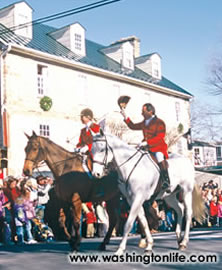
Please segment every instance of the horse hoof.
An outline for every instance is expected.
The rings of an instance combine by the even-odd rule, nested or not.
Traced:
[[[146,255],[150,255],[154,252],[151,250],[145,250],[144,253]]]
[[[147,247],[147,243],[146,239],[141,239],[138,245],[138,247],[143,249]]]
[[[181,244],[179,247],[179,250],[182,251],[186,250],[186,245]]]
[[[115,255],[120,256],[124,254],[124,249],[123,251],[120,247],[115,253]]]

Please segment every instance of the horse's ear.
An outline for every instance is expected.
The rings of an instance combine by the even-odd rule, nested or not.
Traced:
[[[29,139],[30,139],[30,136],[24,132],[25,136]]]
[[[32,136],[37,137],[37,134],[35,132],[34,130]]]

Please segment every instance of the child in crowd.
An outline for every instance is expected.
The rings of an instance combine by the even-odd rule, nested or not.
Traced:
[[[43,223],[44,223],[44,215],[45,207],[49,199],[49,195],[48,193],[51,187],[52,187],[53,181],[52,179],[48,177],[44,177],[43,175],[40,175],[36,178],[37,182],[37,194],[38,196],[36,210],[36,215],[39,220]]]
[[[218,224],[221,228],[222,226],[222,200],[219,200],[218,203],[218,217],[219,221]]]
[[[106,235],[108,228],[109,220],[108,218],[108,214],[106,210],[106,202],[103,201],[103,202],[97,204],[96,207],[96,213],[98,221],[97,229],[97,233],[98,237],[104,237]]]
[[[33,201],[30,200],[30,197],[31,193],[28,186],[26,186],[26,181],[21,182],[21,196],[16,199],[14,207],[15,213],[16,232],[18,240],[17,244],[24,244],[24,237],[26,232],[27,242],[27,244],[33,244],[37,242],[33,239],[32,231],[31,233],[32,228],[32,224],[31,220],[35,217],[35,212],[34,208]]]
[[[211,201],[210,204],[210,221],[212,226],[215,226],[217,223],[218,209],[217,200],[217,196],[214,196]]]
[[[87,228],[86,237],[89,238],[93,238],[95,233],[95,229],[96,217],[94,208],[92,202],[88,202],[82,205],[84,213],[85,213],[86,218]]]

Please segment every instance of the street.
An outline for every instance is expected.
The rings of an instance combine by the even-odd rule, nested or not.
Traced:
[[[144,252],[138,247],[139,235],[128,237],[127,250],[123,257],[129,260],[120,262],[114,254],[120,242],[120,237],[112,238],[106,252],[101,253],[97,251],[98,246],[102,238],[86,239],[82,239],[81,252],[77,254],[73,254],[69,253],[69,248],[66,242],[41,243],[30,245],[18,246],[0,247],[0,270],[36,270],[42,269],[46,270],[67,269],[116,269],[122,267],[126,270],[144,269],[146,267],[156,270],[161,269],[196,269],[196,267],[201,267],[201,269],[222,269],[222,230],[214,229],[210,229],[198,230],[191,230],[189,246],[186,252],[178,252],[175,234],[171,232],[167,233],[160,233],[154,234],[154,245],[153,254],[149,255],[156,260],[149,264],[147,254],[142,262],[138,262],[138,258],[142,259]],[[217,263],[201,263],[210,255],[216,255]],[[191,258],[191,254],[197,257],[202,261],[199,263],[187,263],[187,259]],[[171,262],[160,263],[160,256],[169,254]],[[178,257],[186,257],[186,262],[182,263],[177,261]],[[112,261],[108,262],[103,259],[109,257]],[[80,262],[83,258],[87,258],[87,262]],[[70,256],[75,259],[71,264]],[[94,258],[98,259],[96,264]]]

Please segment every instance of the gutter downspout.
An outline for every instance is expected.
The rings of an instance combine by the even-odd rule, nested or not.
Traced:
[[[11,49],[11,44],[7,45],[3,43],[1,55],[0,53],[0,105],[1,113],[0,118],[2,129],[1,128],[0,139],[0,146],[3,147],[1,146],[7,146],[7,138],[4,138],[4,134],[5,135],[7,136],[7,132],[3,130],[6,126],[6,122],[5,124],[6,119],[2,119],[6,116],[5,100],[5,96],[4,81],[4,59]],[[4,143],[5,140],[6,144],[6,145]]]

